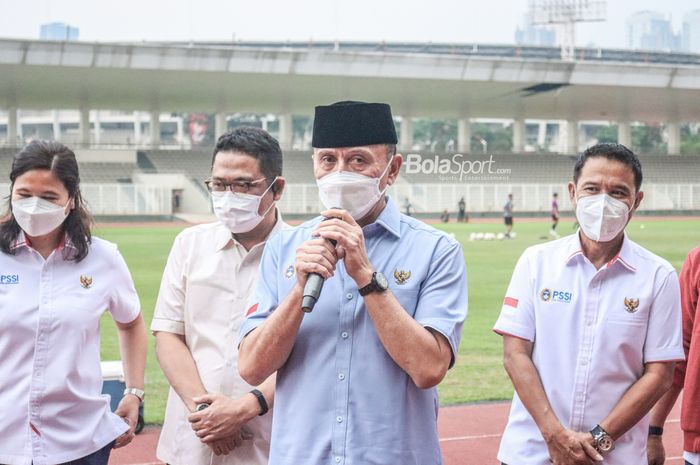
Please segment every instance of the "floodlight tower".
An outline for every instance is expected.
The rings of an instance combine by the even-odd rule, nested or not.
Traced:
[[[530,0],[528,16],[531,25],[558,25],[558,39],[560,43],[562,60],[574,61],[575,36],[575,22],[592,22],[605,20],[606,0]]]

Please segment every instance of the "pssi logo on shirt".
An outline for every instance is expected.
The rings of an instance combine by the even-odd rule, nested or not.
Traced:
[[[17,274],[0,274],[0,285],[11,284],[18,284],[19,282],[19,275]]]
[[[572,292],[558,291],[547,288],[543,288],[540,293],[540,298],[545,302],[553,302],[570,303],[572,299]]]

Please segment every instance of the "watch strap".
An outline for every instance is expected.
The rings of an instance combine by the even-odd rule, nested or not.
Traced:
[[[261,409],[261,413],[259,413],[259,417],[264,415],[269,411],[269,407],[267,402],[263,394],[260,390],[256,389],[254,389],[249,392],[252,393],[256,397]]]
[[[363,287],[358,289],[359,294],[363,297],[373,292],[385,292],[388,288],[388,284],[384,275],[379,272],[375,271],[372,275],[371,280],[369,284]]]
[[[653,426],[649,426],[648,435],[651,436],[662,436],[664,431],[663,427]]]
[[[365,296],[370,293],[377,289],[376,276],[376,272],[373,272],[370,282],[370,283],[365,286],[364,286],[358,290],[361,296]]]
[[[144,400],[145,394],[144,390],[132,387],[128,387],[123,391],[123,396],[130,394],[136,396],[142,403]]]

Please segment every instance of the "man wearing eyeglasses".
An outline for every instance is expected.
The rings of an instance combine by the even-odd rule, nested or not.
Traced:
[[[241,127],[222,135],[217,141],[212,160],[211,177],[205,181],[218,222],[186,228],[175,240],[163,276],[151,328],[156,338],[156,354],[161,367],[171,386],[164,423],[157,450],[158,458],[172,465],[260,465],[268,463],[271,422],[271,414],[266,414],[272,404],[274,392],[274,374],[258,387],[248,385],[238,376],[236,336],[245,318],[245,304],[257,281],[259,264],[265,242],[275,232],[286,227],[275,205],[281,197],[285,182],[282,176],[282,155],[278,142],[266,132],[257,128]]]

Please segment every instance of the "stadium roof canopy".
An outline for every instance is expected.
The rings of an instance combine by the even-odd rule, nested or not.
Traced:
[[[647,121],[700,121],[700,56],[589,49],[578,49],[576,62],[561,61],[555,48],[472,45],[427,44],[240,42],[230,43],[104,43],[58,42],[0,39],[0,107],[38,109],[86,108],[123,110],[236,112],[312,114],[314,105],[349,99],[390,102],[396,115],[447,117],[471,117]]]

